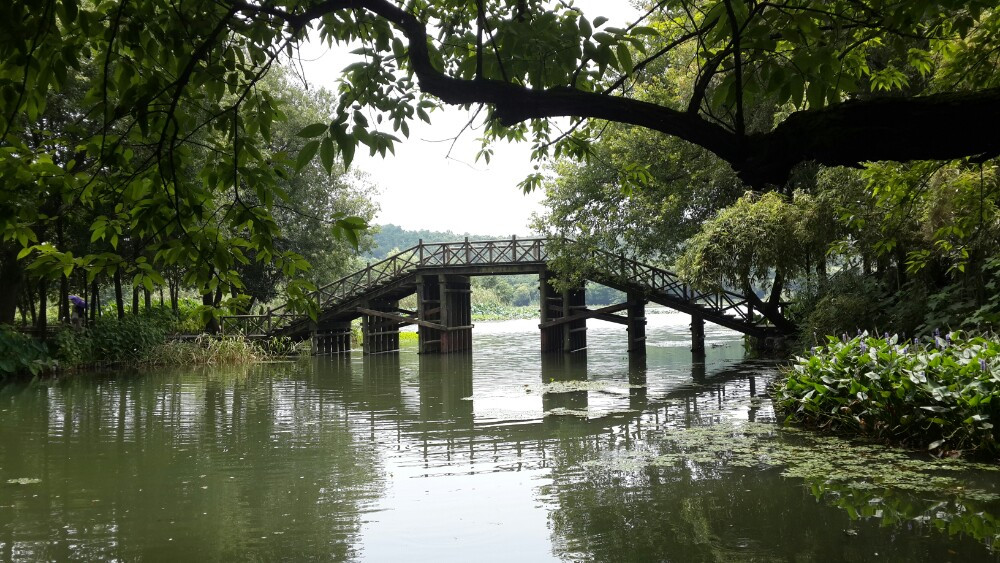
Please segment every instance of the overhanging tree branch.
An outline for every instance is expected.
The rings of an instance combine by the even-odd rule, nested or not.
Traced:
[[[873,98],[837,104],[821,109],[795,112],[772,131],[748,136],[742,144],[740,135],[693,114],[638,100],[584,91],[567,86],[537,89],[486,79],[465,80],[454,78],[435,68],[428,49],[426,25],[415,16],[387,0],[328,0],[297,12],[286,12],[273,7],[249,4],[241,0],[231,3],[245,14],[266,14],[284,21],[296,32],[318,17],[338,10],[363,9],[393,24],[407,38],[409,63],[421,90],[453,105],[484,103],[494,106],[493,115],[506,127],[531,119],[577,117],[608,120],[643,127],[696,143],[727,161],[747,184],[760,187],[770,184],[784,184],[791,169],[800,162],[812,160],[828,165],[851,165],[878,160],[949,159],[980,155],[989,156],[1000,154],[1000,89],[991,89],[967,93],[948,93],[909,98]]]

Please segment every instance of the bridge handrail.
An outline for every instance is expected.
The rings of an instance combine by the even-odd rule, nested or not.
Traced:
[[[632,283],[648,289],[661,292],[676,299],[694,304],[703,303],[715,312],[722,314],[733,313],[743,322],[756,325],[766,319],[754,315],[752,304],[742,295],[726,289],[713,292],[702,292],[683,282],[677,274],[639,261],[628,257],[599,249],[590,254],[594,262],[604,261],[600,268],[594,268],[599,275]]]
[[[429,243],[421,241],[415,245],[377,262],[368,264],[365,268],[319,287],[309,295],[319,310],[356,298],[376,288],[386,286],[421,268],[484,265],[506,265],[548,262],[548,238],[514,238],[508,239]],[[732,291],[701,292],[686,284],[673,272],[643,263],[632,258],[597,249],[588,256],[594,273],[606,279],[617,280],[665,295],[671,298],[694,305],[700,304],[720,315],[732,314],[740,322],[755,326],[766,323],[765,317],[754,315],[752,304],[744,296]],[[303,318],[289,310],[290,306],[286,303],[270,309],[263,315],[232,315],[223,317],[222,327],[224,333],[226,324],[240,323],[268,334],[286,324]]]

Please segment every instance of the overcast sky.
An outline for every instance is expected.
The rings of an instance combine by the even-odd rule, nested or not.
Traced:
[[[530,161],[530,143],[511,144],[503,143],[494,146],[494,155],[489,164],[475,159],[480,147],[480,131],[466,130],[450,150],[452,141],[469,119],[465,111],[448,106],[431,114],[431,126],[419,121],[410,122],[410,136],[396,146],[395,155],[371,157],[360,147],[353,165],[367,172],[379,189],[378,202],[381,210],[374,221],[379,224],[392,223],[410,229],[450,230],[460,233],[491,235],[530,234],[528,224],[532,213],[541,212],[543,195],[540,191],[525,195],[516,185],[533,171],[534,162]],[[330,49],[308,44],[302,51],[302,63],[309,86],[335,90],[339,70],[351,62],[350,49]],[[609,25],[621,24],[636,14],[626,0],[579,0],[575,3],[592,19],[597,15],[610,17]]]

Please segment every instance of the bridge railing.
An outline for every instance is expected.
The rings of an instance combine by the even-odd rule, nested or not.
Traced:
[[[591,266],[600,274],[633,285],[664,294],[679,301],[703,306],[718,314],[731,316],[746,324],[755,325],[765,322],[763,317],[754,314],[752,305],[743,295],[727,290],[715,292],[702,292],[685,283],[675,273],[623,256],[599,250],[591,254]]]

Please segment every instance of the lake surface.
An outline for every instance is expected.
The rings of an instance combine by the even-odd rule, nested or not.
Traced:
[[[1000,475],[993,466],[936,461],[889,449],[822,436],[778,424],[765,389],[777,372],[773,362],[745,360],[740,335],[708,324],[706,362],[692,364],[686,315],[649,313],[647,360],[629,365],[623,326],[591,321],[586,355],[541,357],[537,321],[477,322],[472,355],[418,357],[412,344],[396,356],[309,359],[241,368],[177,369],[109,374],[83,374],[44,384],[16,384],[0,389],[0,560],[93,560],[637,561],[996,561],[991,545],[998,535]]]

